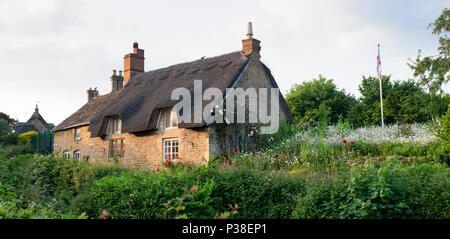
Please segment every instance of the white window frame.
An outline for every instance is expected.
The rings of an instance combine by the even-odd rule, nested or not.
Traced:
[[[81,139],[81,128],[77,127],[76,129],[75,127],[75,140],[77,140]]]
[[[166,155],[170,155],[168,156],[173,159],[174,157],[179,155],[179,138],[166,138],[168,139],[163,139],[162,143],[163,149],[163,162],[167,159]]]
[[[80,150],[76,150],[75,152],[74,150],[73,157],[73,158],[79,160],[81,163],[82,154]]]
[[[177,119],[177,115],[176,111],[168,110],[167,110],[163,112],[163,128],[166,129],[170,129],[177,128],[178,126]],[[169,120],[169,123],[166,121]],[[166,124],[168,123],[169,125]],[[167,119],[168,118],[170,119]]]
[[[121,122],[120,118],[113,118],[112,121],[112,133],[115,134],[120,134],[121,132]]]

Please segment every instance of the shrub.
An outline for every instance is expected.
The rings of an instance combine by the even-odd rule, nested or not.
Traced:
[[[12,145],[14,145],[18,144],[19,140],[18,136],[14,133],[11,133],[13,132],[7,134],[3,136],[2,135],[0,139],[3,146]]]
[[[38,133],[34,131],[29,131],[25,133],[23,133],[19,135],[18,136],[19,139],[22,144],[27,144],[31,143],[31,140],[32,136],[37,135],[38,135]]]
[[[110,211],[112,218],[163,218],[166,211],[163,205],[169,201],[173,202],[184,193],[183,188],[191,188],[193,184],[199,189],[193,198],[187,198],[182,202],[185,209],[183,213],[188,218],[213,218],[215,214],[226,211],[230,205],[239,205],[239,213],[232,218],[288,218],[292,212],[292,205],[297,194],[303,187],[303,181],[295,177],[250,170],[239,169],[233,170],[212,170],[200,167],[190,173],[185,171],[165,172],[157,173],[153,172],[143,173],[134,172],[125,174],[120,177],[116,176],[103,178],[97,181],[92,189],[93,198],[98,212],[103,209]],[[167,217],[176,216],[172,214]]]
[[[303,191],[304,185],[304,180],[294,175],[285,175],[281,172],[277,173],[268,173],[246,168],[239,168],[232,170],[227,170],[219,171],[214,179],[214,187],[211,194],[213,201],[213,208],[224,210],[230,205],[238,204],[239,208],[239,213],[232,218],[289,218],[293,209],[295,199],[298,193]]]
[[[204,207],[208,205],[206,200],[209,194],[208,189],[210,185],[205,181],[206,177],[202,176],[203,182],[196,177],[202,175],[204,170],[203,168],[199,168],[190,173],[185,171],[165,172],[131,172],[116,176],[105,177],[97,181],[93,186],[91,190],[94,200],[95,206],[99,211],[105,209],[111,212],[111,218],[164,218],[164,210],[163,204],[170,200],[174,200],[183,194],[183,188],[189,188],[193,185],[198,185],[199,191],[193,202],[187,204],[187,208],[189,212],[188,217],[194,216],[197,218],[208,217],[212,217],[213,212]]]
[[[339,215],[341,211],[340,206],[346,199],[346,193],[345,193],[349,186],[348,182],[348,177],[341,176],[339,177],[334,177],[330,176],[326,177],[316,175],[316,176],[307,181],[305,193],[298,195],[297,204],[293,210],[292,218],[313,219],[339,218]]]
[[[413,218],[430,219],[446,219],[450,218],[450,170],[446,167],[442,165],[435,165],[424,164],[414,167],[410,167],[404,170],[404,174],[402,178],[404,186],[399,189],[402,196],[405,200],[408,206],[413,209],[411,217]]]
[[[433,166],[425,164],[420,166],[406,167],[397,160],[389,160],[381,163],[368,162],[360,166],[354,166],[329,178],[314,177],[307,185],[306,194],[298,196],[297,205],[292,216],[296,218],[449,218],[449,171],[448,167],[440,166]]]
[[[442,116],[439,120],[441,127],[439,127],[435,130],[435,134],[441,139],[439,150],[438,148],[438,155],[442,158],[444,163],[449,164],[450,158],[450,108],[449,106],[448,110],[445,115]]]
[[[16,145],[14,144],[10,144],[12,145],[5,146],[2,150],[2,154],[3,154],[5,158],[11,158],[16,156],[29,154],[33,153],[33,149],[31,145],[32,144],[20,144]]]

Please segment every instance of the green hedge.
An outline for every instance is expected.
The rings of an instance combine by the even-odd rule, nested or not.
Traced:
[[[239,205],[238,214],[230,216],[234,218],[450,218],[450,170],[446,165],[412,164],[393,159],[379,162],[369,160],[362,164],[353,164],[351,168],[341,168],[337,171],[282,171],[259,170],[237,165],[212,167],[200,166],[191,171],[183,170],[176,170],[168,172],[138,171],[123,168],[113,165],[99,165],[74,161],[50,156],[46,157],[29,155],[0,160],[0,214],[4,217],[12,218],[47,217],[61,217],[87,214],[91,218],[97,218],[104,208],[108,210],[113,218],[211,218],[230,209],[229,205]],[[166,211],[164,204],[171,200],[169,207],[179,207],[180,212]],[[186,195],[184,188],[189,189],[194,185],[199,189]],[[179,200],[184,200],[181,206]]]
[[[18,204],[27,205],[45,205],[54,209],[59,212],[72,213],[79,215],[87,211],[88,206],[84,205],[86,199],[79,200],[86,196],[90,197],[88,192],[91,184],[98,179],[110,175],[119,175],[123,172],[131,170],[114,165],[100,165],[89,163],[81,163],[75,160],[68,160],[53,156],[22,155],[10,158],[4,158],[0,157],[0,177],[5,184],[9,185],[13,188],[14,198]],[[27,207],[21,209],[27,210]]]
[[[442,165],[430,165],[426,164],[410,167],[403,167],[398,160],[389,160],[381,163],[368,162],[360,167],[355,167],[337,173],[326,178],[316,178],[308,182],[306,193],[297,197],[297,204],[293,214],[293,218],[436,218],[450,218],[450,209],[449,205],[450,193],[450,169]]]
[[[230,204],[239,206],[239,213],[234,218],[287,218],[291,213],[290,207],[298,192],[302,190],[303,184],[301,180],[279,174],[272,174],[251,170],[211,170],[204,168],[199,168],[192,172],[135,173],[126,174],[119,177],[115,176],[103,178],[96,182],[92,189],[92,193],[95,203],[95,207],[99,210],[106,209],[110,211],[113,218],[163,218],[165,210],[163,204],[169,200],[173,202],[183,194],[183,188],[189,188],[196,184],[198,190],[194,198],[186,200],[183,205],[185,208],[184,212],[188,218],[213,218],[216,213],[221,213],[228,210]]]

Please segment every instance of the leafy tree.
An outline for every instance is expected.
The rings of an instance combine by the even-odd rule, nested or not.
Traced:
[[[8,133],[12,131],[12,127],[8,124],[8,122],[2,119],[0,119],[0,137],[1,137],[8,134]]]
[[[0,119],[0,144],[5,144],[4,141],[8,134],[12,132],[12,128],[6,120]]]
[[[427,94],[423,90],[418,83],[413,80],[409,79],[408,81],[394,81],[392,88],[391,94],[388,98],[386,108],[387,114],[392,116],[397,124],[402,124],[418,122],[427,122],[426,101]]]
[[[344,90],[338,90],[332,79],[327,79],[319,74],[319,78],[300,84],[295,84],[286,95],[287,102],[293,114],[295,121],[300,122],[307,122],[311,120],[318,121],[325,121],[333,123],[338,122],[340,116],[347,120],[350,111],[357,101],[353,96],[346,94]]]
[[[10,116],[2,112],[0,112],[0,120],[2,120],[6,121],[8,125],[13,126],[15,124],[15,120],[11,118],[10,117]]]
[[[362,96],[360,100],[362,104],[361,108],[363,121],[365,125],[377,125],[381,124],[381,117],[380,94],[379,79],[371,76],[367,77],[363,76],[363,80],[359,86],[359,90]],[[387,115],[386,107],[389,103],[386,101],[389,99],[393,88],[392,83],[390,80],[390,76],[383,75],[382,78],[383,102],[384,114],[384,122],[387,124],[393,124],[394,120],[393,116],[388,113]]]
[[[418,78],[422,86],[426,86],[430,94],[429,99],[429,112],[432,118],[439,115],[436,106],[437,102],[435,98],[435,95],[442,91],[441,85],[450,81],[450,76],[449,72],[450,68],[450,35],[449,37],[450,29],[450,9],[445,8],[437,19],[429,25],[429,28],[433,27],[432,34],[439,36],[439,42],[438,53],[437,55],[421,57],[421,51],[420,49],[416,59],[412,60],[408,63],[409,67],[414,71],[414,76]]]
[[[387,124],[401,124],[417,122],[425,122],[429,118],[426,110],[427,99],[427,95],[418,83],[413,80],[391,82],[390,76],[382,76],[384,121]],[[360,99],[363,105],[361,109],[363,121],[366,125],[376,125],[380,124],[381,118],[379,85],[379,79],[375,77],[363,77],[363,79],[359,89],[362,95],[361,99]]]

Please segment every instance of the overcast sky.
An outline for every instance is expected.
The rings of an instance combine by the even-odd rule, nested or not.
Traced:
[[[117,1],[105,0],[99,1],[69,0],[0,0],[0,111],[25,122],[31,115],[38,100],[41,115],[49,122],[58,124],[87,102],[86,90],[90,87],[98,87],[101,95],[110,92],[110,77],[113,69],[123,69],[123,55],[130,52],[134,41],[139,42],[139,46],[145,50],[145,67],[147,71],[187,61],[196,60],[203,56],[210,57],[242,49],[241,42],[245,35],[247,21],[253,21],[254,37],[260,40],[262,60],[270,67],[283,94],[295,83],[311,80],[321,74],[334,80],[338,87],[359,97],[358,87],[363,75],[376,75],[377,42],[381,44],[382,74],[391,74],[394,79],[404,80],[412,77],[412,72],[406,64],[409,58],[415,58],[420,48],[425,56],[437,53],[438,40],[426,26],[440,15],[443,9],[450,6],[450,0],[416,1],[412,0],[342,1],[287,1],[276,0],[234,1],[191,0],[187,1]]]

